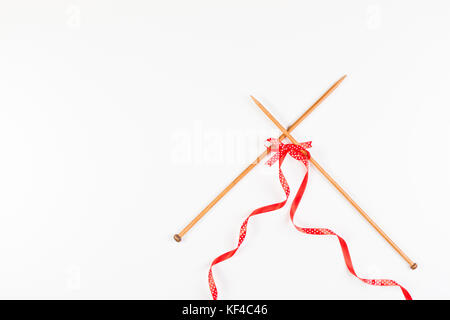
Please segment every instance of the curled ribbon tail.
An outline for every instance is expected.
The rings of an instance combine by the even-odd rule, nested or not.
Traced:
[[[268,141],[277,147],[277,150],[275,154],[269,161],[274,161],[269,165],[271,165],[277,161],[279,161],[279,179],[286,196],[285,200],[281,202],[265,206],[257,209],[252,212],[246,219],[241,226],[240,231],[238,242],[236,248],[221,255],[214,259],[210,266],[208,274],[208,281],[211,294],[212,298],[216,300],[218,296],[217,286],[216,286],[212,270],[213,266],[232,257],[237,251],[243,242],[246,236],[247,232],[247,226],[249,219],[253,216],[264,213],[274,211],[281,208],[285,206],[290,194],[290,190],[286,180],[281,169],[281,166],[288,152],[289,151],[283,147],[286,146],[277,139],[268,139]]]
[[[349,272],[355,277],[367,284],[375,286],[398,286],[401,290],[406,300],[412,300],[412,298],[408,291],[402,286],[393,280],[387,279],[368,279],[362,278],[357,275],[355,271],[347,244],[344,239],[331,230],[326,228],[304,228],[299,226],[295,224],[294,219],[295,214],[298,207],[305,191],[308,179],[308,166],[307,171],[297,193],[294,198],[291,205],[290,212],[290,219],[294,227],[299,231],[306,234],[317,235],[329,235],[336,236],[339,241],[346,266]]]
[[[281,169],[282,163],[288,154],[305,165],[306,171],[298,191],[295,196],[290,209],[290,218],[293,225],[300,232],[313,235],[327,235],[336,236],[339,241],[347,268],[351,274],[366,284],[377,286],[399,286],[406,300],[412,299],[407,290],[396,282],[388,279],[365,279],[358,276],[355,271],[353,266],[348,247],[344,239],[329,229],[323,228],[304,228],[299,226],[294,223],[294,219],[295,213],[305,192],[308,180],[310,155],[306,149],[311,148],[311,141],[298,144],[284,144],[278,139],[270,139],[266,140],[271,144],[269,152],[274,152],[274,155],[266,162],[270,166],[278,161],[279,173],[279,181],[285,193],[286,197],[284,201],[259,208],[253,211],[246,219],[241,226],[237,247],[236,248],[221,255],[213,260],[209,269],[208,278],[210,291],[213,299],[216,300],[218,295],[217,290],[212,271],[212,267],[217,264],[232,257],[236,252],[243,242],[247,233],[247,225],[249,220],[252,216],[276,210],[285,206],[290,194],[290,189],[286,179]]]

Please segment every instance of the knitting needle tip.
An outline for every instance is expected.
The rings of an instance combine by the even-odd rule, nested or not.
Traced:
[[[338,86],[347,76],[347,74],[344,74],[333,86],[334,88]],[[258,106],[262,104],[254,97],[255,96],[250,95],[250,97]]]
[[[337,83],[341,83],[347,76],[347,74],[346,74],[340,78],[337,82]]]
[[[261,104],[254,96],[250,95],[250,97],[259,107]]]

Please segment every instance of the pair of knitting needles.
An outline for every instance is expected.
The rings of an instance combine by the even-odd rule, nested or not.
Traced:
[[[412,261],[387,235],[368,215],[348,194],[317,162],[314,158],[310,157],[310,162],[346,199],[393,248],[409,265],[412,270],[417,269],[417,264]],[[266,115],[283,133],[279,138],[280,141],[287,137],[294,145],[299,143],[295,140],[290,133],[322,102],[336,89],[346,76],[344,75],[328,90],[287,130],[283,127],[265,107],[256,99],[252,95],[251,98],[256,104]],[[263,159],[270,152],[266,150],[236,178],[187,225],[179,234],[175,234],[174,238],[177,242],[181,241],[182,237],[231,189]]]

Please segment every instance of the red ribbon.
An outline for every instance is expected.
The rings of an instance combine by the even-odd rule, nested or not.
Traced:
[[[300,143],[299,145],[289,144],[284,144],[277,139],[267,139],[271,144],[271,151],[276,152],[269,160],[267,164],[271,166],[277,161],[279,161],[279,180],[286,196],[284,201],[259,208],[253,211],[245,220],[241,226],[238,243],[236,248],[217,257],[211,264],[208,275],[208,280],[211,294],[213,299],[216,300],[218,295],[217,288],[213,277],[212,268],[215,265],[232,257],[236,252],[243,242],[246,236],[248,222],[251,217],[259,214],[273,211],[284,207],[290,195],[290,189],[282,171],[281,166],[287,154],[291,155],[294,159],[301,161],[306,167],[306,173],[291,205],[290,212],[290,218],[292,223],[297,230],[304,233],[314,235],[332,235],[338,238],[347,268],[351,274],[365,283],[376,286],[399,286],[406,300],[412,300],[412,298],[406,289],[396,282],[388,279],[365,279],[358,276],[355,271],[353,266],[348,247],[344,239],[329,229],[323,228],[304,228],[297,226],[294,222],[294,215],[305,191],[308,179],[308,174],[310,154],[306,149],[311,147],[311,142]]]

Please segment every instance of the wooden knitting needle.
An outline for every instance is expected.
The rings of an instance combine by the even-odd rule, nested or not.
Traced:
[[[417,264],[412,261],[386,234],[363,210],[342,188],[311,156],[310,161],[319,171],[350,203],[370,224],[399,254],[410,266],[413,270],[417,268]],[[252,99],[256,104],[266,115],[283,133],[287,137],[295,144],[300,144],[292,136],[274,117],[257,99],[251,96]]]
[[[174,239],[179,243],[182,239],[182,238],[203,216],[246,175],[268,154],[267,149],[237,177],[220,193],[179,233],[174,235]],[[345,79],[346,75],[344,75],[327,90],[309,109],[288,128],[289,132],[293,131],[306,117],[310,115],[315,108],[319,105],[339,86],[341,82]],[[283,133],[279,138],[280,141],[287,137]]]

